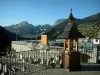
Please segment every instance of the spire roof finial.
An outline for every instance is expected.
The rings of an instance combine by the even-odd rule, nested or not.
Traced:
[[[70,10],[69,20],[70,22],[74,20],[74,18],[72,14],[72,7]]]
[[[72,13],[72,7],[70,10],[70,13]]]

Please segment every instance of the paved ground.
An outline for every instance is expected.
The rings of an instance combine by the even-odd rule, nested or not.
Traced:
[[[23,72],[15,75],[100,75],[100,64],[83,64],[82,67],[82,71],[76,71],[68,72],[64,69],[57,68],[55,69],[47,69],[43,68],[39,69],[41,68],[36,69],[33,71],[34,70],[25,72]]]
[[[82,71],[70,72],[66,72],[66,70],[64,69],[45,69],[47,70],[42,70],[33,72],[21,73],[17,75],[100,75],[100,71]]]
[[[65,69],[58,69],[60,68],[52,69],[45,69],[45,67],[36,68],[36,69],[32,67],[34,66],[31,65],[28,66],[30,70],[31,69],[33,68],[34,69],[30,71],[20,72],[15,74],[18,75],[100,75],[100,64],[82,64],[82,71],[78,71],[68,72],[67,73]],[[21,63],[21,65],[22,65],[22,64]]]

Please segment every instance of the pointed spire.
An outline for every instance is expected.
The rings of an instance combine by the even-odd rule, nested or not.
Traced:
[[[70,10],[70,13],[72,13],[72,7]]]
[[[69,21],[70,24],[74,19],[73,15],[72,14],[72,7],[70,10]]]

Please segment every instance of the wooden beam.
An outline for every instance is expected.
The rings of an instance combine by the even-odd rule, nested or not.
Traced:
[[[71,50],[71,39],[68,39],[68,52],[72,51]]]
[[[78,51],[78,39],[75,39],[76,43],[76,51]]]
[[[73,50],[73,39],[71,39],[71,50]]]
[[[64,39],[64,53],[66,50],[66,39]]]

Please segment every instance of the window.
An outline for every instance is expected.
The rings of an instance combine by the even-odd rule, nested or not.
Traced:
[[[98,42],[98,39],[94,40],[97,42]]]

